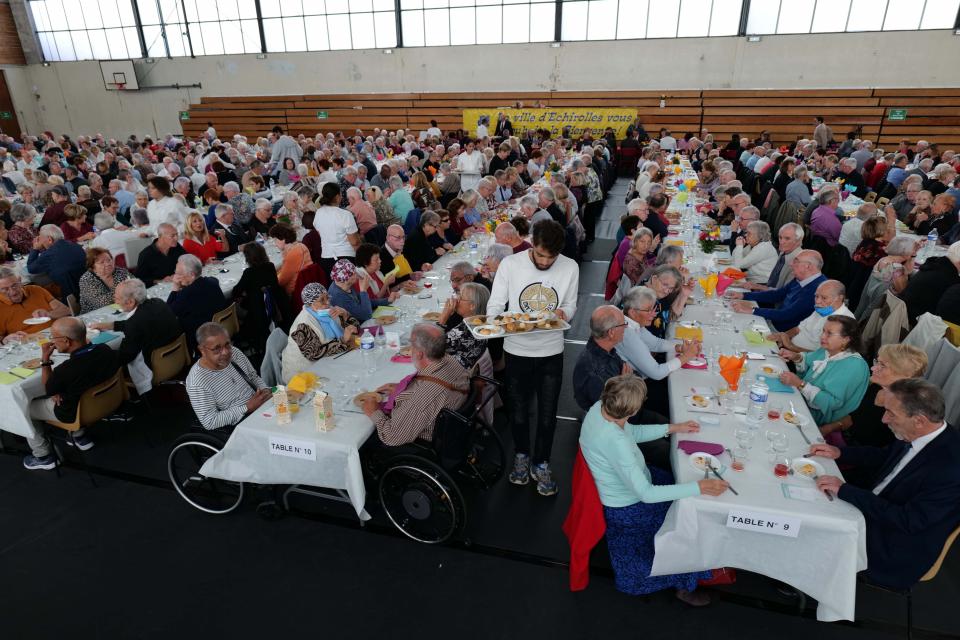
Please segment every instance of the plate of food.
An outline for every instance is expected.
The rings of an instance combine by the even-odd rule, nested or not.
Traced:
[[[783,419],[787,422],[794,425],[798,426],[802,426],[805,424],[805,420],[802,416],[795,413],[791,411],[787,411],[783,413]]]
[[[713,399],[709,396],[698,394],[694,394],[687,398],[687,405],[692,408],[699,409],[705,409],[711,406]]]
[[[713,455],[703,452],[697,452],[689,455],[689,460],[691,465],[697,470],[702,472],[706,471],[711,467],[722,474],[723,466],[719,460]]]
[[[770,365],[763,365],[760,369],[761,373],[767,376],[774,377],[778,377],[783,371],[778,367]]]
[[[465,319],[467,324],[472,327],[479,326],[487,324],[487,316],[480,315],[478,316],[472,316]]]
[[[356,395],[353,399],[353,403],[358,407],[362,406],[365,400],[369,398],[374,400],[377,402],[382,402],[384,399],[382,395],[378,392],[363,392]]]
[[[715,259],[715,260],[718,265],[728,265],[732,264],[732,260],[731,258],[723,257],[719,257]]]
[[[486,325],[482,325],[471,328],[473,333],[477,338],[484,339],[496,338],[505,334],[506,330],[504,326],[499,326],[491,324]]]
[[[429,311],[422,314],[421,316],[423,320],[434,322],[439,322],[441,318],[440,312],[434,311]]]
[[[696,328],[697,328],[698,324],[696,322],[692,321],[680,321],[682,322],[678,322],[679,326],[691,329]]]
[[[397,317],[394,315],[384,315],[379,317],[375,318],[375,320],[378,325],[385,326],[393,324],[397,322]]]
[[[810,458],[798,458],[793,461],[792,466],[794,472],[798,475],[813,479],[818,476],[825,474],[825,470],[820,463]]]
[[[21,362],[19,366],[28,369],[39,369],[41,366],[41,358],[33,358]]]
[[[409,357],[412,355],[412,351],[410,345],[402,347],[398,350],[398,355],[405,357]]]
[[[23,320],[23,324],[32,326],[35,325],[39,325],[47,323],[51,321],[51,317],[40,316],[42,317],[34,317],[28,318]]]

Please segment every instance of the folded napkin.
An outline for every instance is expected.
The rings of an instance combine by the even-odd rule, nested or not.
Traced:
[[[763,335],[758,331],[752,329],[743,331],[742,333],[748,344],[764,346],[774,349],[777,347],[776,343],[765,339]]]
[[[727,356],[721,355],[719,358],[720,371],[721,375],[728,384],[731,390],[737,390],[739,379],[746,357],[745,355],[739,356]]]
[[[671,246],[684,246],[684,242],[682,239],[668,238],[665,244]]]
[[[699,327],[688,327],[680,325],[677,325],[675,331],[675,338],[679,340],[694,340],[703,341],[703,330]]]
[[[794,387],[782,384],[777,377],[766,376],[762,374],[758,374],[756,379],[763,381],[768,387],[770,392],[790,394],[794,393]]]
[[[22,381],[22,379],[10,373],[6,372],[0,372],[0,385],[8,385],[17,383]]]
[[[706,453],[712,455],[717,456],[723,453],[725,449],[722,444],[684,440],[682,440],[677,443],[678,448],[688,455],[695,453]]]
[[[726,276],[734,280],[744,279],[747,275],[742,271],[733,267],[729,267],[722,272],[722,275]]]
[[[718,280],[716,290],[718,295],[723,295],[727,288],[736,280],[723,274],[718,275]]]
[[[119,333],[114,333],[106,331],[101,332],[90,341],[96,345],[109,343],[111,341],[120,337]]]
[[[395,316],[397,312],[397,308],[393,306],[383,305],[378,307],[373,311],[372,316],[374,318],[379,318],[383,316]]]
[[[402,355],[398,353],[391,357],[391,362],[400,363],[412,363],[412,358],[408,355]]]
[[[698,278],[699,283],[707,298],[708,297],[712,297],[716,289],[718,281],[718,273],[711,273],[705,278]]]

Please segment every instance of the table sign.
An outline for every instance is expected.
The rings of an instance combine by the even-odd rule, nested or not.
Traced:
[[[795,517],[750,510],[730,510],[727,519],[727,527],[773,535],[796,538],[798,536],[802,521]]]
[[[314,461],[316,460],[316,450],[311,442],[301,440],[272,436],[269,439],[269,449],[271,454],[275,455],[295,458]]]

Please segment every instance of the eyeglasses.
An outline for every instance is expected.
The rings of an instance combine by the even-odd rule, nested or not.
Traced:
[[[230,341],[217,345],[210,347],[199,345],[199,348],[203,350],[209,351],[212,353],[217,354],[221,353],[225,350],[229,351],[232,345]]]
[[[835,332],[831,332],[824,330],[823,332],[822,330],[822,335],[832,337],[846,337],[841,333]]]
[[[619,328],[628,326],[626,322],[625,322],[613,326],[608,329],[608,331],[614,331]]]
[[[873,361],[873,366],[874,366],[880,369],[884,369],[888,368],[888,365],[882,361],[877,358],[876,357]]]

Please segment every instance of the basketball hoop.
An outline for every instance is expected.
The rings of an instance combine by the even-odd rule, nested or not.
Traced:
[[[118,91],[123,91],[125,88],[126,84],[124,83],[107,83],[107,86],[112,88],[113,90]]]

